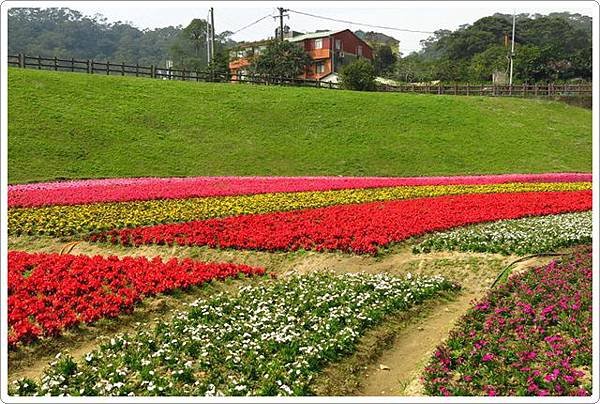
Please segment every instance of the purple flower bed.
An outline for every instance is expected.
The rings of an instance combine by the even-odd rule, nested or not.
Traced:
[[[429,365],[425,369],[423,380],[426,393],[430,395],[549,396],[583,396],[591,394],[592,338],[592,246],[578,249],[571,255],[541,267],[511,277],[507,283],[495,289],[468,311],[450,334],[448,340],[436,350]]]

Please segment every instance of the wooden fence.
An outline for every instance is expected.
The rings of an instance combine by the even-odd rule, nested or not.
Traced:
[[[130,76],[154,78],[170,80],[224,82],[240,82],[256,84],[300,86],[334,89],[340,88],[338,84],[324,81],[275,77],[269,77],[254,75],[234,76],[207,71],[165,68],[152,65],[146,66],[135,65],[105,61],[67,59],[54,57],[30,56],[20,54],[16,55],[8,55],[8,66],[59,71],[82,72],[90,74],[96,74]],[[477,85],[413,85],[409,84],[400,86],[382,85],[377,86],[377,91],[449,95],[509,96],[523,97],[556,96],[592,96],[592,84],[548,84],[490,85],[485,84]]]
[[[493,85],[489,84],[473,85],[411,85],[392,86],[386,85],[379,86],[380,91],[421,93],[426,94],[472,95],[485,96],[509,96],[526,97],[531,96],[535,97],[540,96],[592,96],[592,84],[558,84],[548,83],[546,84],[527,84],[505,85]]]

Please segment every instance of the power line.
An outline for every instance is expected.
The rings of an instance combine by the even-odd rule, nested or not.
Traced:
[[[254,25],[263,20],[273,16],[270,14],[265,16],[264,16],[257,20],[245,26],[240,28],[232,33],[232,35],[236,34],[241,31]]]
[[[384,29],[397,31],[417,33],[434,34],[435,32],[415,30],[398,28],[392,27],[373,25],[364,23],[360,23],[344,20],[337,19],[329,17],[320,16],[308,13],[298,11],[294,10],[288,9],[288,11],[298,14],[304,15],[316,18],[338,22],[355,25],[366,26],[368,27]]]

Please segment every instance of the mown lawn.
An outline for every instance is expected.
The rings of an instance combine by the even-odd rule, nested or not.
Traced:
[[[319,175],[396,176],[533,172],[591,171],[592,111],[555,102],[503,98],[374,93],[234,84],[191,83],[135,78],[28,70],[11,68],[9,72],[9,183],[59,179],[135,176],[238,175]]]

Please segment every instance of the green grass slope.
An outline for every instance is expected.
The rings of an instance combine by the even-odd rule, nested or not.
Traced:
[[[592,111],[555,102],[502,98],[351,92],[320,89],[181,82],[121,77],[15,69],[9,69],[8,117],[9,127],[9,183],[70,178],[141,176],[238,175],[307,175],[404,176],[530,172],[591,171]]]

